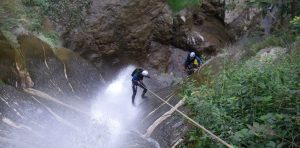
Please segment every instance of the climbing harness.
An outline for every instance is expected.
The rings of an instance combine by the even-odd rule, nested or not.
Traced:
[[[163,102],[169,106],[180,114],[185,118],[195,125],[196,127],[200,128],[210,135],[215,139],[224,145],[229,148],[233,148],[233,146],[229,144],[225,141],[223,140],[219,137],[214,134],[203,126],[201,125],[197,122],[189,117],[184,113],[179,110],[169,103],[163,99],[158,95],[151,90],[149,88],[148,91]],[[145,87],[144,85],[141,86]]]

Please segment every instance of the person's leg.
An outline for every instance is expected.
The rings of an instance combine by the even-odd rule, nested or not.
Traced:
[[[134,104],[135,98],[137,91],[137,86],[133,81],[132,86],[133,93],[132,96],[132,104]]]
[[[139,86],[142,88],[143,88],[143,92],[141,96],[143,97],[141,98],[146,98],[145,93],[146,95],[147,89],[145,85],[146,84],[141,83]]]
[[[191,67],[190,66],[187,70],[187,74],[189,75],[193,74],[193,68]]]

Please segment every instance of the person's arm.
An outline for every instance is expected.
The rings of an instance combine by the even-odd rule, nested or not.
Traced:
[[[203,63],[200,57],[200,56],[197,55],[196,58],[199,64],[200,62],[201,66]]]

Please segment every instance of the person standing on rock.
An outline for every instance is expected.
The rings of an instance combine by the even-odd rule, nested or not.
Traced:
[[[187,57],[185,61],[185,68],[188,74],[189,75],[193,73],[195,69],[196,69],[202,65],[203,63],[200,57],[201,56],[199,56],[194,52],[190,52]]]
[[[145,77],[150,78],[148,71],[144,70],[140,68],[136,68],[132,73],[131,75],[132,77],[132,88],[133,92],[132,97],[132,103],[134,106],[135,97],[137,92],[137,88],[138,86],[142,88],[143,88],[142,98],[148,98],[145,95],[147,91],[147,89],[144,83],[143,82],[143,78]]]

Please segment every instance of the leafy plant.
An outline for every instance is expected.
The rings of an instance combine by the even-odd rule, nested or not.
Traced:
[[[229,65],[219,74],[210,81],[205,82],[202,86],[196,86],[194,82],[187,82],[183,88],[182,95],[187,98],[187,103],[191,110],[193,118],[201,124],[212,131],[226,141],[238,147],[295,147],[300,144],[300,116],[300,101],[299,99],[300,85],[299,81],[300,77],[300,52],[299,47],[293,47],[296,49],[291,49],[291,54],[285,56],[267,63],[261,63],[254,58],[248,60],[234,65]],[[185,145],[189,147],[219,147],[214,141],[200,131],[190,133],[188,137],[195,137],[186,139]]]
[[[59,41],[59,35],[55,32],[47,32],[49,33],[44,33],[44,36],[49,39],[52,43],[57,45]]]
[[[248,46],[252,53],[252,55],[256,54],[259,50],[269,47],[277,47],[275,46],[283,47],[287,47],[295,40],[295,36],[288,33],[284,33],[280,32],[282,33],[278,33],[278,35],[275,34],[267,37],[264,39],[260,41],[255,41],[257,42],[252,43]]]
[[[41,21],[43,17],[42,16],[40,13],[40,9],[34,8],[28,8],[23,5],[18,1],[11,1],[13,2],[4,1],[1,8],[3,9],[2,13],[3,13],[2,17],[0,17],[1,21],[0,23],[0,27],[2,31],[10,31],[14,28],[20,26],[26,27],[28,29],[32,31],[37,31],[41,29]]]
[[[290,23],[292,31],[298,34],[300,33],[300,16],[296,16],[295,18],[294,16],[294,19],[290,21]]]
[[[202,0],[168,0],[168,2],[167,0],[168,4],[175,13],[178,12],[183,9],[187,7],[195,6],[196,5],[200,5],[202,2]]]

